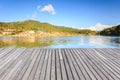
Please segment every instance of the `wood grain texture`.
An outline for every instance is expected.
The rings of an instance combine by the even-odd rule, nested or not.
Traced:
[[[91,48],[93,49],[85,48],[65,48],[57,49],[59,48],[54,49],[48,48],[21,48],[9,47],[7,48],[0,48],[0,80],[120,80],[120,49],[118,48]]]

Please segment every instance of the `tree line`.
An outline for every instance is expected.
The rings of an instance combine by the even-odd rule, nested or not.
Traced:
[[[16,33],[23,32],[27,30],[41,31],[50,33],[55,32],[60,32],[73,34],[77,34],[90,35],[96,35],[97,33],[98,32],[86,29],[82,30],[74,28],[66,27],[62,26],[58,26],[47,23],[42,23],[38,21],[32,20],[28,20],[24,21],[14,22],[7,23],[3,22],[0,22],[0,31],[4,31],[9,29],[14,30],[14,35]]]
[[[100,35],[111,36],[120,36],[120,25],[116,26],[114,26],[110,28],[107,28],[100,32]]]

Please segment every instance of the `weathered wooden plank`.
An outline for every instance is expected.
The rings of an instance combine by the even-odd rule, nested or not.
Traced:
[[[36,51],[36,49],[32,50],[32,51],[24,65],[23,69],[21,70],[19,74],[16,78],[15,80],[22,80],[23,76],[25,76],[25,72],[27,74],[26,72],[34,56]]]
[[[84,67],[87,72],[92,80],[96,80],[96,78],[92,72],[89,67],[91,66],[88,66],[86,62],[85,63],[85,58],[82,54],[81,56],[82,52],[81,52],[76,49],[76,51],[78,54],[79,58],[83,64]]]
[[[95,53],[93,51],[89,51],[88,49],[85,51],[89,53],[85,53],[91,58],[91,60],[95,65],[96,66],[98,67],[99,71],[103,73],[104,76],[110,80],[113,80],[113,78],[110,73],[106,68],[103,68],[105,67],[101,65],[101,64],[96,57],[97,56],[92,55]],[[103,78],[104,78],[104,77],[103,76]]]
[[[110,71],[114,73],[113,74],[117,76],[119,78],[120,78],[119,74],[120,76],[120,68],[111,62],[107,59],[103,60],[102,60],[106,65],[105,66],[110,70],[112,70]],[[99,56],[98,55],[98,57],[99,57]]]
[[[8,66],[7,69],[4,70],[3,72],[1,71],[1,73],[2,73],[1,76],[0,76],[1,80],[5,77],[8,77],[9,76],[10,77],[10,75],[12,75],[14,72],[13,71],[15,71],[15,70],[17,67],[15,68],[16,65],[20,61],[19,65],[21,63],[21,60],[19,60],[24,56],[21,55],[25,51],[25,49],[18,49],[17,53],[15,55],[17,55],[15,57],[12,58],[12,61],[11,61],[12,63]],[[3,73],[4,75],[2,75]],[[14,70],[12,71],[12,70]],[[14,68],[15,68],[15,69]],[[7,79],[6,79],[7,80]]]
[[[31,62],[29,66],[26,71],[26,72],[23,77],[22,80],[27,80],[30,74],[35,62],[37,58],[39,53],[38,49],[35,49],[34,53],[32,54],[35,54],[33,58],[30,59]]]
[[[38,52],[38,54],[35,61],[33,65],[33,67],[29,75],[28,80],[33,80],[38,66],[42,53],[40,52],[43,51],[39,49]]]
[[[78,50],[81,54],[78,55],[85,57],[83,59],[84,63],[85,62],[89,69],[92,73],[93,74],[95,79],[99,80],[103,80],[102,79],[98,73],[97,73],[92,65],[90,65],[90,61],[86,55],[83,55],[87,52],[79,50]]]
[[[5,48],[0,48],[0,55],[2,50],[3,51]]]
[[[99,69],[99,67],[96,65],[95,61],[93,61],[93,58],[90,57],[88,54],[92,54],[90,52],[87,52],[86,50],[84,50],[85,52],[82,54],[86,56],[86,59],[89,64],[90,65],[93,67],[93,69],[95,70],[96,74],[95,75],[97,77],[99,76],[100,77],[100,79],[107,80],[108,79],[106,76],[106,75],[104,75],[104,72],[103,72]],[[96,75],[96,74],[98,74]],[[98,76],[97,76],[98,75]],[[98,79],[99,79],[99,78]]]
[[[92,57],[93,55],[96,59],[96,62],[97,60],[101,67],[102,66],[105,70],[109,75],[106,75],[109,76],[110,75],[112,78],[116,80],[119,79],[113,72],[114,71],[110,68],[111,67],[107,65],[104,60],[106,59],[102,56],[96,51],[97,52],[93,52]],[[90,51],[90,50],[89,49],[89,51]],[[112,71],[111,72],[111,70],[112,70]]]
[[[105,65],[108,69],[109,67],[109,71],[110,69],[112,73],[113,71],[113,74],[117,76],[119,78],[120,78],[119,74],[120,76],[120,68],[107,59],[102,60],[101,58],[101,60],[105,63]],[[99,56],[98,55],[98,57],[99,57]]]
[[[66,70],[68,75],[68,79],[74,80],[74,77],[70,68],[70,66],[66,58],[65,54],[65,50],[64,49],[60,49],[62,50],[63,59],[65,67]]]
[[[7,48],[0,48],[0,80],[119,80],[120,78],[120,49],[118,48],[109,48],[111,49],[105,48],[90,49],[86,48],[72,48],[66,49],[68,48],[57,49],[39,48],[28,48],[30,49],[22,48],[9,47]]]
[[[46,73],[46,69],[49,57],[48,49],[45,49],[45,53],[46,53],[44,60],[43,67],[42,67],[40,76],[39,80],[44,80],[45,78]]]
[[[112,58],[116,60],[116,59],[119,60],[120,60],[120,54],[116,53],[117,52],[110,49],[100,49],[96,51],[102,51],[102,53],[106,53],[107,55],[112,57],[111,60]],[[120,52],[119,51],[119,53],[120,53]]]
[[[10,48],[0,48],[0,55],[6,50]]]
[[[16,79],[19,75],[21,71],[22,71],[24,67],[27,62],[28,59],[32,53],[33,49],[27,49],[20,55],[24,56],[19,60],[22,60],[22,62],[20,66],[18,68],[14,73],[15,74],[11,74],[13,75],[8,79],[12,80],[16,80]]]
[[[50,48],[48,52],[49,52],[48,55],[49,53],[49,57],[46,70],[45,80],[49,80],[50,79],[51,71],[51,63],[52,59],[51,61],[52,57],[51,53],[52,54],[51,49]]]
[[[10,80],[10,78],[13,74],[15,71],[16,73],[16,71],[21,64],[22,62],[22,60],[19,60],[16,65],[15,65],[13,69],[11,69],[11,70],[7,76],[3,79],[0,80]],[[12,80],[12,79],[11,78],[11,80]]]
[[[88,72],[84,66],[86,66],[82,59],[80,58],[77,51],[74,50],[76,49],[72,49],[74,52],[76,59],[79,64],[80,68],[82,72],[85,77],[85,79],[91,80],[91,77],[90,77]]]
[[[1,51],[0,54],[0,59],[1,59],[5,56],[10,54],[11,52],[15,50],[15,48],[11,47],[9,48],[7,48]]]
[[[41,74],[43,66],[46,53],[44,49],[42,49],[41,55],[42,53],[41,59],[40,59],[38,67],[35,74],[34,80],[39,80],[40,77],[42,73]]]
[[[52,49],[52,59],[51,63],[52,61],[51,66],[51,78],[50,76],[51,80],[56,80],[56,76],[55,72],[56,68],[55,65],[56,67],[55,62],[55,49]]]
[[[115,55],[113,51],[112,53],[114,54],[109,55],[110,53],[100,49],[96,51],[100,52],[100,54],[104,56],[105,58],[106,56],[106,60],[114,65],[117,65],[115,66],[120,68],[120,60],[112,56],[113,55]],[[108,50],[107,49],[107,51],[108,51]],[[104,52],[105,52],[105,53],[104,54]]]
[[[62,76],[62,80],[68,80],[68,75],[66,70],[65,67],[63,60],[62,52],[61,49],[58,49],[59,55],[60,65]]]
[[[0,77],[1,79],[4,73],[4,77],[14,65],[12,65],[20,55],[20,54],[21,53],[24,51],[24,50],[17,49],[13,54],[15,55],[9,59],[11,59],[10,63],[9,60],[5,62],[5,64],[1,66],[0,67]],[[19,52],[17,54],[17,51],[21,51],[20,52],[19,54]]]
[[[57,79],[58,80],[62,80],[62,75],[60,63],[59,52],[58,50],[60,49],[55,49],[55,57],[56,69],[56,73],[55,73],[57,76],[56,75]]]
[[[75,67],[69,55],[71,53],[67,50],[69,49],[65,49],[65,55],[68,63],[71,70],[71,74],[73,75],[73,79],[75,80],[79,80],[80,78],[79,79],[76,69],[75,71]]]
[[[5,57],[5,59],[3,58],[1,59],[0,66],[1,66],[0,68],[5,66],[4,65],[6,65],[7,63],[12,62],[13,58],[17,57],[16,55],[18,55],[19,54],[19,49],[15,49],[12,52],[11,51],[9,52],[10,55],[8,57]],[[18,52],[18,54],[17,53]],[[21,50],[22,50],[22,49]],[[1,65],[2,65],[2,66]]]
[[[46,52],[46,54],[44,62],[45,64],[43,66],[42,73],[40,78],[41,80],[45,80],[47,71],[48,61],[51,56],[50,55],[48,52],[49,52],[49,49],[47,49]]]
[[[80,80],[85,80],[85,77],[78,63],[76,59],[76,57],[74,57],[75,52],[74,54],[73,50],[69,49],[68,51],[70,56],[71,61],[72,59],[72,63],[73,63],[77,74]]]

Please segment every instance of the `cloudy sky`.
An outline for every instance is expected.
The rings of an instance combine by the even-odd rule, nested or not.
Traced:
[[[92,28],[90,29],[97,27],[97,29],[101,27],[108,27],[112,25],[118,25],[116,24],[120,23],[120,0],[1,0],[0,3],[0,22],[9,22],[25,20],[31,19],[36,20],[43,22],[47,22],[52,24],[57,25],[65,26],[77,28]]]

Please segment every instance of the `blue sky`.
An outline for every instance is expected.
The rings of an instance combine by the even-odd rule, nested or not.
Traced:
[[[67,26],[69,27],[82,28],[80,27],[84,28],[93,26],[97,24],[112,25],[116,25],[120,23],[120,0],[1,0],[0,3],[0,22],[10,22],[26,20],[31,19],[37,20],[43,22],[47,22],[56,25]]]

